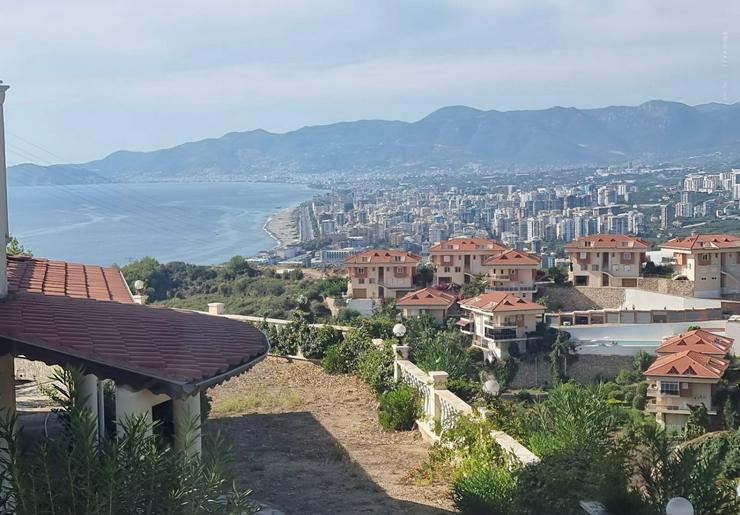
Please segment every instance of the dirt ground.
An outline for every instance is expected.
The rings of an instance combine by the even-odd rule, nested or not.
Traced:
[[[375,398],[363,382],[352,376],[331,376],[312,363],[269,358],[248,372],[212,390],[214,409],[207,431],[220,431],[232,449],[233,461],[243,485],[253,490],[253,497],[289,514],[399,513],[427,515],[453,512],[446,488],[438,485],[420,485],[407,478],[410,471],[427,459],[428,447],[416,432],[386,433],[378,426]]]

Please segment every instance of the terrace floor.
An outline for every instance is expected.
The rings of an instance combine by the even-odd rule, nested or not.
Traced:
[[[426,515],[452,513],[446,485],[419,485],[408,475],[428,457],[428,447],[416,432],[387,433],[377,423],[375,398],[364,383],[352,376],[327,374],[317,365],[271,357],[247,373],[213,389],[211,393],[214,403],[208,432],[220,431],[232,451],[232,459],[243,485],[253,490],[253,497],[289,514],[397,513]]]

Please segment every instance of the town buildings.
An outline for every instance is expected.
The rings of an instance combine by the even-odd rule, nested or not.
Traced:
[[[650,246],[647,242],[639,238],[616,234],[599,234],[581,238],[565,245],[565,249],[571,260],[569,278],[575,286],[602,286],[636,287],[641,270],[641,265],[645,260],[645,253]]]
[[[490,361],[494,359],[505,359],[510,355],[518,355],[526,351],[526,343],[528,339],[537,329],[537,322],[544,316],[545,307],[541,305],[512,294],[496,292],[488,292],[469,299],[460,300],[460,308],[463,314],[458,323],[461,332],[471,335],[473,339],[473,344],[483,349],[486,358]]]
[[[348,271],[349,280],[347,293],[349,297],[357,299],[399,299],[414,288],[414,281],[420,258],[408,252],[391,249],[371,249],[345,258],[344,264]]]
[[[675,277],[682,277],[693,282],[694,296],[704,298],[718,298],[724,295],[731,295],[740,294],[740,236],[728,234],[703,234],[679,238],[675,238],[660,244],[661,249],[673,251]]]

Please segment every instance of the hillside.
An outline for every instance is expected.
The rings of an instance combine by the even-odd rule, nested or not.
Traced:
[[[740,157],[740,103],[728,105],[714,103],[695,106],[663,101],[651,101],[635,107],[622,106],[588,109],[555,107],[543,110],[515,111],[483,111],[463,106],[445,107],[416,122],[365,120],[307,127],[280,135],[260,130],[227,134],[220,138],[202,140],[152,152],[118,151],[100,160],[77,165],[58,165],[46,167],[27,165],[11,167],[9,177],[11,185],[61,184],[120,181],[173,181],[234,179],[268,175],[283,171],[306,174],[330,171],[358,172],[387,167],[424,168],[432,166],[457,167],[474,164],[490,167],[505,166],[551,167],[555,166],[616,164],[628,161],[654,163],[663,161],[694,162],[709,159],[731,162]]]

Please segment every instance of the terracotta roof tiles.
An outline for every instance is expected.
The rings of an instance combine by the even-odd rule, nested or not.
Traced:
[[[660,248],[686,250],[707,249],[740,248],[740,236],[729,234],[700,234],[686,237],[680,237],[672,239],[660,244]]]
[[[371,249],[345,258],[344,263],[349,264],[393,264],[397,265],[410,264],[417,264],[420,260],[419,256],[414,255],[409,252],[392,249]]]
[[[645,371],[644,375],[650,377],[658,376],[663,377],[667,376],[686,377],[690,377],[704,379],[720,379],[723,375],[729,365],[728,361],[689,350],[677,353],[674,353],[660,357]]]
[[[629,250],[633,249],[640,250],[646,250],[651,246],[647,241],[634,237],[621,234],[597,234],[580,238],[572,241],[565,245],[565,249],[569,250],[592,249],[622,249]]]
[[[430,247],[430,252],[460,252],[483,251],[503,251],[507,248],[495,240],[480,238],[466,238],[454,238],[442,241]]]
[[[462,308],[473,308],[489,312],[520,311],[540,311],[544,313],[544,306],[513,295],[513,294],[491,292],[484,293],[472,298],[459,301]]]
[[[733,339],[726,337],[720,336],[705,330],[699,329],[676,335],[665,339],[659,346],[656,351],[657,355],[662,355],[690,350],[707,355],[722,357],[726,355],[732,347]]]
[[[494,255],[486,259],[483,264],[486,265],[496,265],[501,266],[508,265],[512,266],[521,265],[537,265],[541,262],[538,256],[525,252],[514,249],[510,249],[498,254]]]
[[[456,301],[456,296],[446,293],[434,288],[425,288],[420,290],[409,293],[397,301],[398,306],[430,306],[451,307]]]

